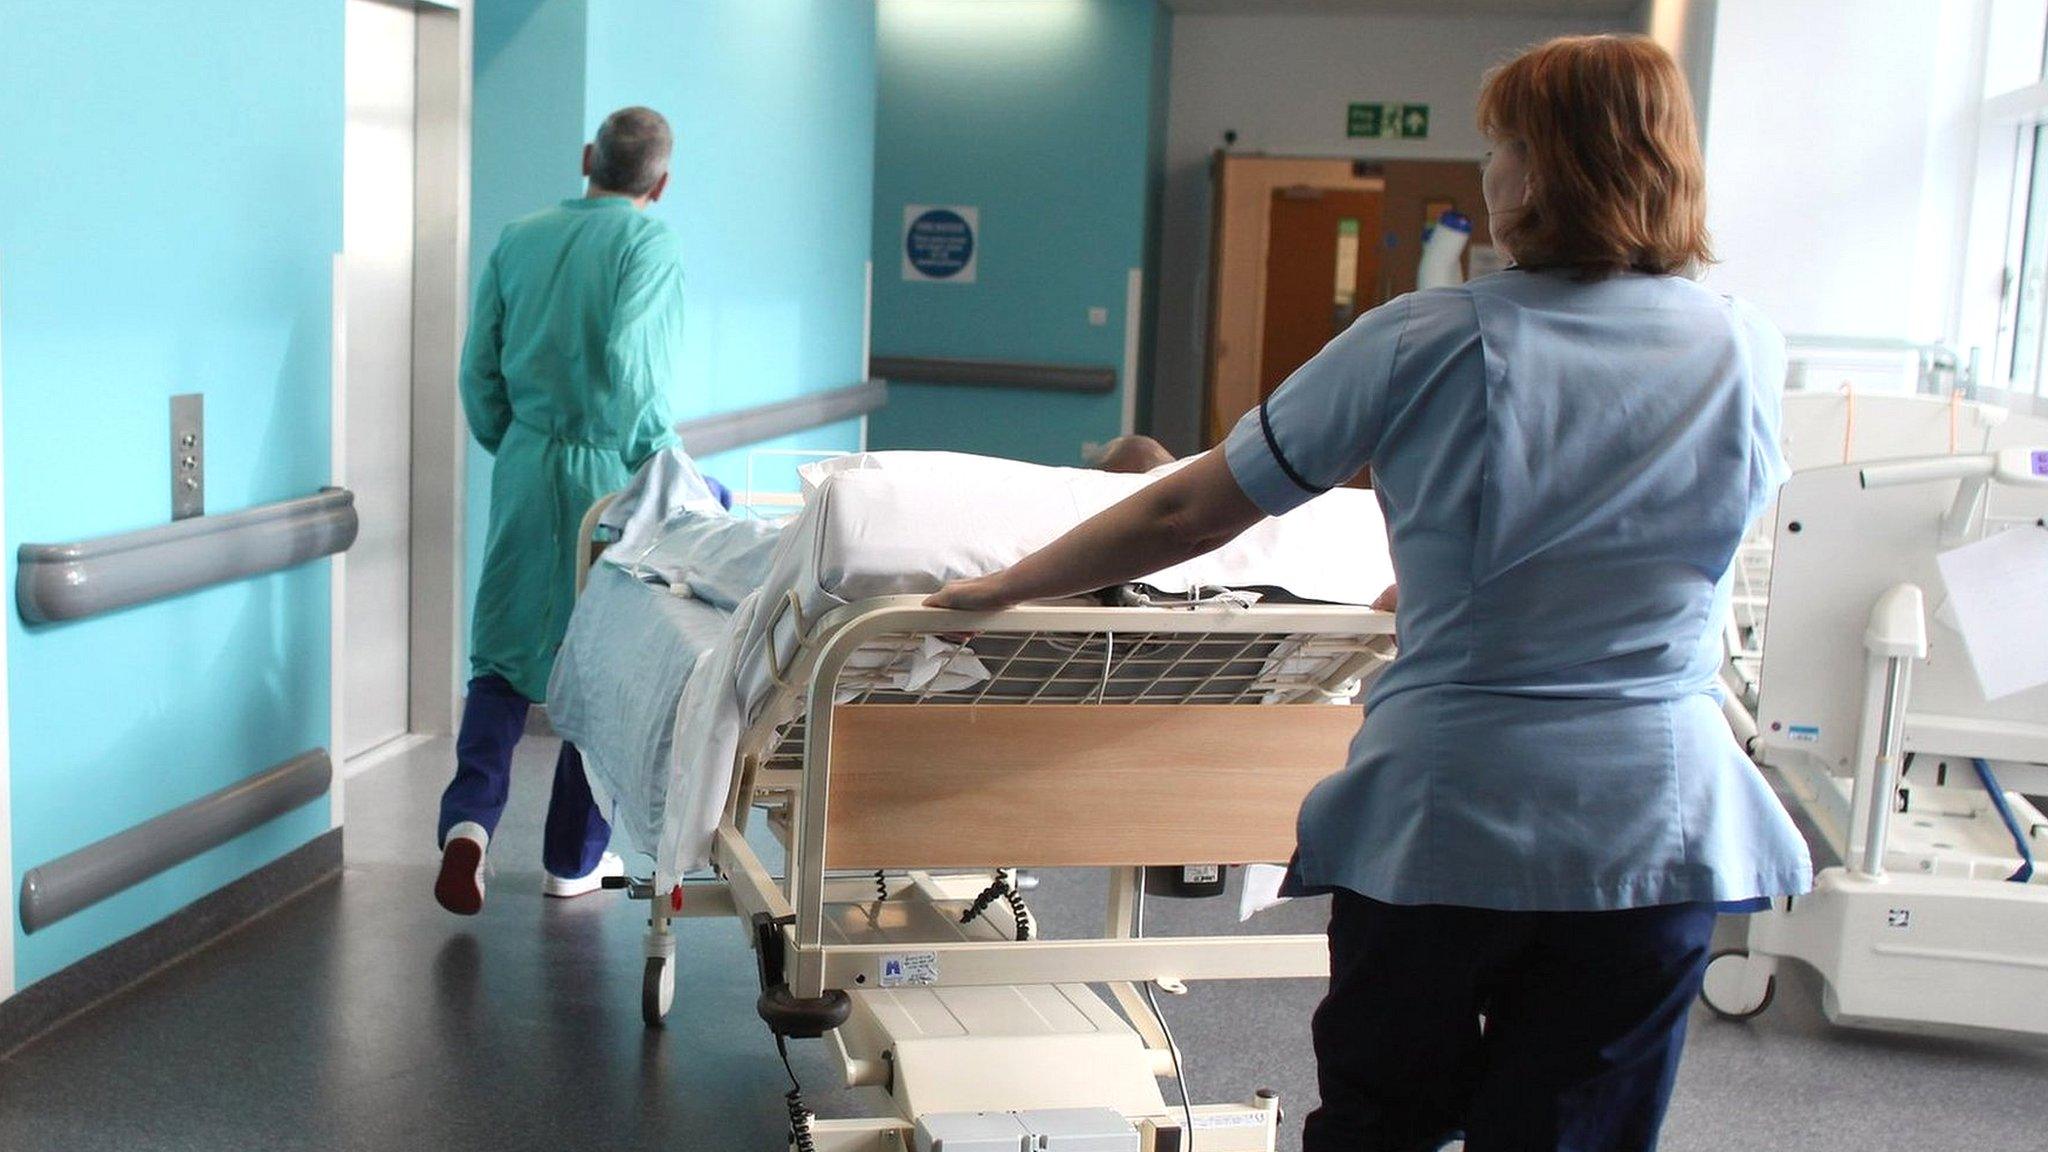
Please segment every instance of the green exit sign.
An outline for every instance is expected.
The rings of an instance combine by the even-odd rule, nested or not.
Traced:
[[[1428,137],[1429,105],[1423,104],[1372,103],[1352,103],[1347,108],[1347,136],[1354,138],[1392,138],[1419,139]]]

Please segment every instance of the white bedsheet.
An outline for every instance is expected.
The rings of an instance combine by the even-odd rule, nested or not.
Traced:
[[[729,634],[702,658],[682,695],[676,721],[656,877],[662,888],[707,863],[743,732],[754,721],[773,691],[771,658],[786,665],[802,642],[793,616],[775,610],[793,592],[806,621],[845,604],[874,596],[929,593],[951,579],[981,575],[1007,566],[1165,473],[1137,476],[1039,466],[949,453],[877,453],[843,458],[807,468],[805,508],[784,529],[760,586],[737,605]],[[1379,508],[1371,492],[1338,489],[1283,517],[1267,521],[1216,552],[1144,578],[1143,582],[1170,594],[1222,587],[1279,587],[1306,599],[1366,605],[1394,579]]]
[[[653,856],[660,841],[672,763],[671,742],[679,698],[704,654],[714,649],[731,631],[732,611],[691,596],[673,594],[667,587],[637,581],[621,568],[601,564],[593,571],[573,614],[549,686],[548,712],[554,730],[581,750],[586,776],[602,809],[608,807],[620,851]]]

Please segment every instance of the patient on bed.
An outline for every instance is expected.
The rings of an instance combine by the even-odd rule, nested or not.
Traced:
[[[1118,437],[1107,444],[1090,466],[1098,470],[1113,473],[1140,474],[1175,461],[1175,457],[1158,441],[1148,436],[1133,435]]]

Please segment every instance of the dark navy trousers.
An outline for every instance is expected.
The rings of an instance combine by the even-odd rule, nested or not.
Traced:
[[[1463,1132],[1468,1152],[1645,1152],[1655,1147],[1683,1047],[1688,1009],[1701,984],[1717,910],[1709,903],[1601,912],[1505,912],[1460,907],[1388,905],[1342,890],[1335,893],[1329,932],[1332,982],[1312,1022],[1322,1105],[1306,1118],[1303,1152],[1403,1152],[1433,1150]]]
[[[471,680],[457,742],[457,771],[442,798],[437,837],[437,847],[456,823],[472,820],[493,835],[508,798],[514,749],[523,732],[530,702],[501,677],[490,675]],[[549,873],[566,879],[587,875],[600,861],[610,837],[610,825],[594,803],[577,749],[565,740],[557,759],[543,842],[543,865]]]

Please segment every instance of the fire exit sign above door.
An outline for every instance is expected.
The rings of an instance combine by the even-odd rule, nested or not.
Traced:
[[[1398,138],[1419,139],[1428,137],[1429,106],[1425,104],[1353,103],[1348,106],[1347,136],[1354,138]]]

